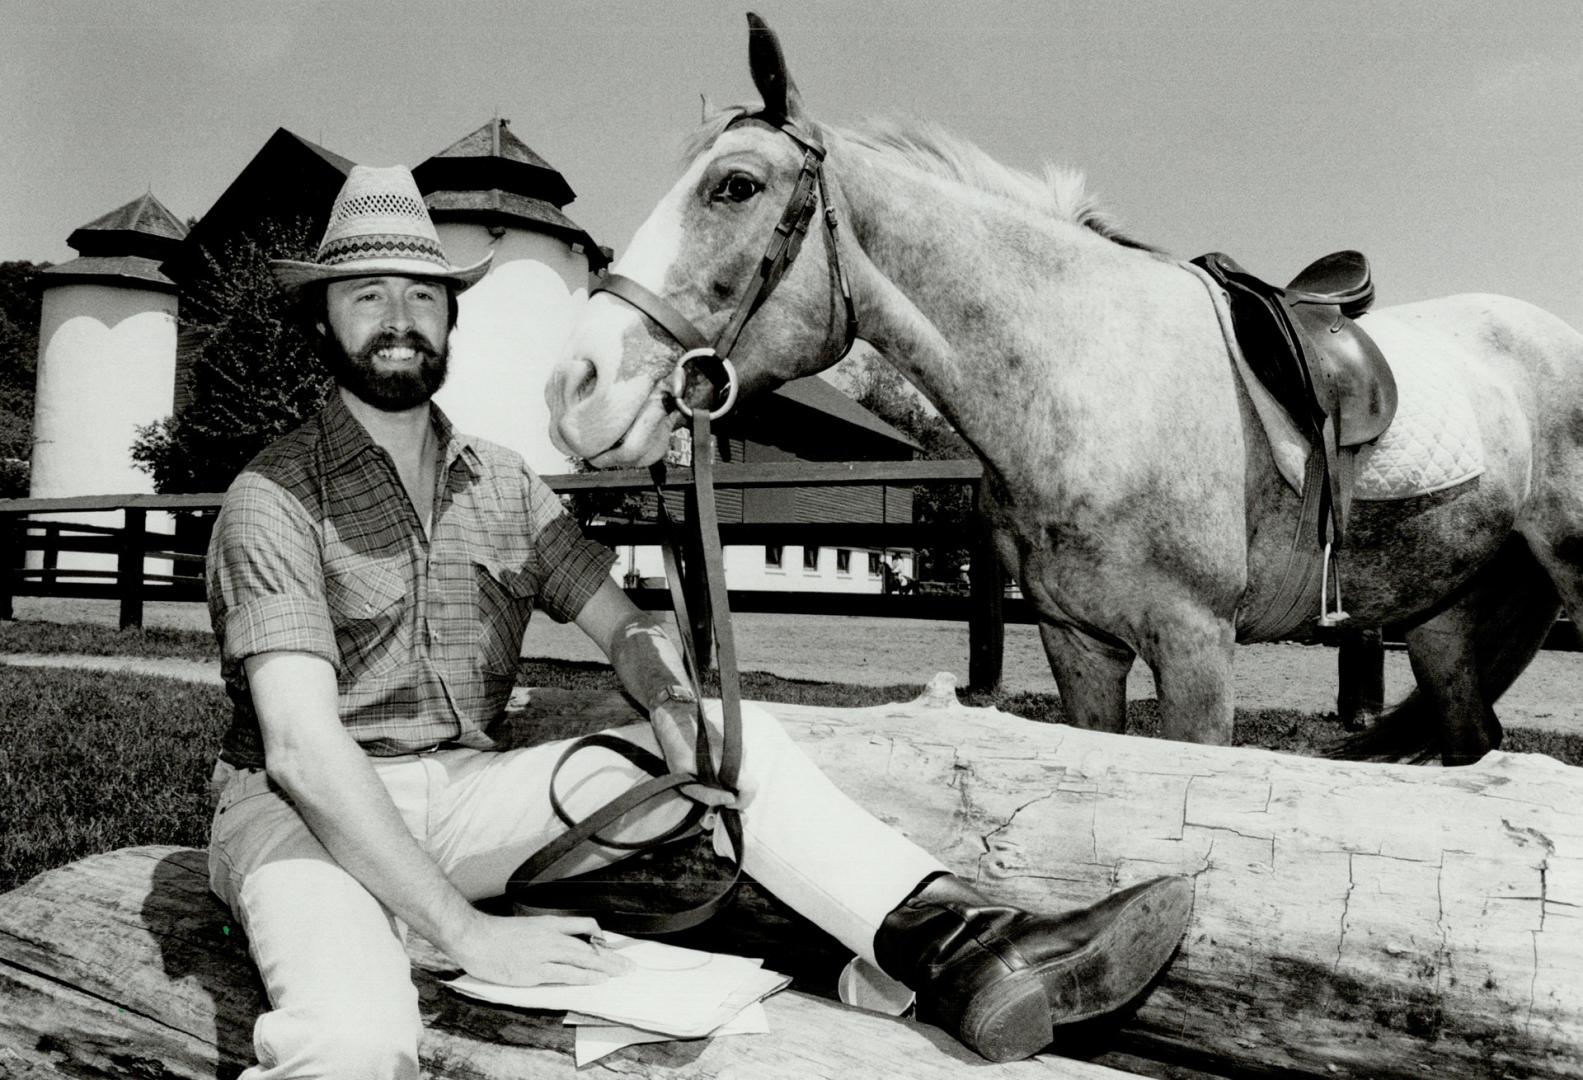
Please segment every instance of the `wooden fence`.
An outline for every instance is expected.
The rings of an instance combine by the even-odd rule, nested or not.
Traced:
[[[203,565],[208,528],[196,515],[213,515],[222,501],[219,494],[110,496],[0,500],[0,619],[11,619],[14,595],[117,599],[122,627],[141,626],[143,606],[150,601],[204,602]],[[1007,595],[1007,580],[983,530],[975,524],[971,537],[920,523],[823,522],[815,523],[724,523],[721,532],[724,545],[810,545],[861,548],[916,548],[942,542],[971,549],[968,595],[897,595],[731,590],[732,611],[891,617],[965,621],[969,628],[969,683],[976,688],[999,687],[1003,674],[1004,624],[1037,621],[1023,598]],[[886,484],[961,484],[973,487],[976,505],[983,471],[977,460],[938,461],[723,463],[715,465],[716,487],[731,489]],[[1383,642],[1400,637],[1388,631],[1358,631],[1340,641],[1338,710],[1344,718],[1365,718],[1378,711],[1383,693]],[[646,469],[550,475],[543,478],[557,493],[653,489]],[[659,525],[651,522],[591,525],[588,534],[608,546],[660,543]],[[124,528],[31,519],[33,514],[75,514],[123,510]],[[66,552],[114,553],[115,570],[62,568],[59,555]],[[150,512],[184,514],[189,526],[174,535],[147,531]],[[669,609],[671,600],[664,589],[634,588],[626,591],[644,609]],[[1547,644],[1553,648],[1578,648],[1576,629],[1563,621]],[[690,490],[691,469],[671,468],[666,490]],[[689,580],[690,610],[704,620],[700,582]],[[171,573],[147,574],[146,558],[171,562]],[[40,553],[32,568],[26,566],[29,551]]]
[[[221,494],[165,495],[140,494],[0,500],[0,619],[11,619],[15,595],[117,600],[121,627],[141,626],[144,604],[157,601],[204,602],[203,562],[209,524],[221,501]],[[964,538],[958,532],[920,523],[833,522],[807,523],[723,523],[720,534],[725,545],[810,545],[861,548],[916,548],[943,542],[972,549],[968,595],[897,595],[731,590],[733,611],[895,617],[967,621],[970,630],[969,680],[973,686],[997,686],[1002,678],[1004,622],[1033,622],[1032,613],[1020,599],[1006,597],[1006,578],[981,531]],[[868,485],[961,484],[977,488],[983,472],[977,460],[944,461],[787,462],[752,465],[721,463],[715,466],[716,487],[731,489]],[[548,475],[543,478],[555,492],[652,490],[653,481],[646,469]],[[662,535],[656,522],[590,525],[587,534],[608,546],[659,544]],[[63,553],[113,553],[116,569],[83,569],[61,565]],[[126,523],[119,527],[29,517],[123,511]],[[669,609],[671,600],[665,589],[632,588],[627,593],[645,609]],[[150,532],[147,515],[162,512],[177,513],[177,533]],[[665,489],[690,492],[691,469],[671,468]],[[170,573],[146,573],[146,558],[170,562]],[[700,596],[689,607],[696,614],[706,610]],[[690,594],[702,587],[689,581]]]

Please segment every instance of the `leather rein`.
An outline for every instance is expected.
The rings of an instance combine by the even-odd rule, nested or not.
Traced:
[[[710,422],[727,414],[738,398],[737,376],[728,356],[749,319],[765,301],[798,253],[818,203],[823,203],[832,266],[846,311],[844,357],[857,337],[857,318],[848,280],[839,258],[836,213],[828,198],[823,172],[824,147],[788,119],[739,116],[733,124],[756,118],[768,121],[805,151],[797,182],[754,277],[730,320],[712,345],[694,323],[661,296],[624,275],[608,274],[593,282],[590,293],[609,292],[631,304],[665,330],[682,348],[669,388],[679,411],[690,420],[696,531],[713,628],[719,656],[722,741],[720,766],[716,767],[700,704],[703,700],[699,659],[709,642],[695,640],[685,592],[679,530],[665,503],[666,463],[651,466],[665,541],[663,548],[667,579],[695,700],[696,775],[670,772],[661,757],[604,732],[574,741],[557,761],[555,773],[578,751],[597,746],[619,754],[651,776],[579,822],[565,810],[552,779],[549,801],[568,830],[523,863],[507,883],[519,913],[590,916],[619,933],[660,934],[682,931],[705,921],[728,903],[741,877],[744,838],[739,811],[726,807],[717,813],[733,847],[734,865],[730,879],[718,894],[689,909],[661,913],[618,909],[607,895],[600,904],[573,908],[535,904],[524,895],[534,887],[554,888],[545,875],[560,861],[587,842],[618,850],[640,851],[697,833],[706,814],[704,805],[694,802],[681,822],[664,834],[633,843],[600,836],[600,831],[648,801],[687,786],[702,785],[736,794],[742,754],[740,682],[729,610],[712,473],[714,449]],[[710,383],[718,404],[695,409],[686,401],[688,365],[695,365]]]

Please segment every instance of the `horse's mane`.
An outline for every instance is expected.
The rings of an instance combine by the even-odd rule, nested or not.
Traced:
[[[1158,248],[1127,235],[1087,188],[1086,176],[1079,170],[1047,163],[1039,175],[1002,164],[969,140],[928,122],[896,119],[867,120],[859,128],[831,128],[832,132],[847,141],[895,158],[916,169],[997,196],[1007,198],[1057,220],[1075,224],[1122,245],[1156,253]],[[748,111],[746,107],[733,107],[712,112],[684,144],[684,159],[691,160],[713,143],[731,122]]]

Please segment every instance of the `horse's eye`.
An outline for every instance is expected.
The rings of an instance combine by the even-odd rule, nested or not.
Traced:
[[[752,177],[741,173],[734,173],[722,180],[711,195],[712,201],[729,201],[737,203],[746,202],[762,190],[762,185]]]

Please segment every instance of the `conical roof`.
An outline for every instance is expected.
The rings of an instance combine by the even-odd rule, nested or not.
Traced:
[[[74,230],[66,242],[84,256],[112,256],[132,254],[158,258],[179,244],[187,235],[187,228],[150,192]]]
[[[189,230],[149,191],[142,196],[99,217],[73,231],[66,241],[81,257],[46,269],[44,286],[116,280],[172,292],[175,284],[161,271],[161,263],[179,248]]]
[[[509,120],[496,117],[412,169],[419,188],[423,193],[498,190],[547,202],[559,209],[574,200],[575,194],[561,174],[510,130]]]
[[[413,174],[436,223],[469,221],[493,226],[518,227],[555,236],[587,255],[591,271],[608,265],[609,253],[560,209],[576,197],[564,177],[511,131],[507,119],[495,118],[412,169]]]
[[[554,172],[552,166],[523,142],[509,127],[509,119],[495,118],[433,156],[437,158],[468,158],[491,157],[520,162]]]

